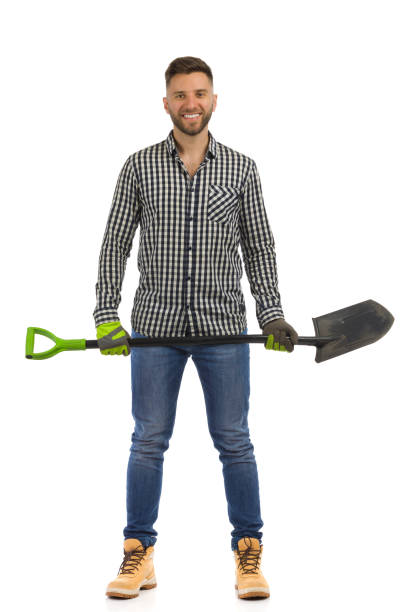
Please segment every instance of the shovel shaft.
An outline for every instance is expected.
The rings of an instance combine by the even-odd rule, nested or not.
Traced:
[[[265,344],[269,335],[261,335],[242,335],[208,336],[192,336],[153,338],[155,337],[141,338],[130,338],[128,341],[130,347],[147,346],[189,345],[198,344],[203,345],[226,344],[253,343]],[[296,344],[301,345],[316,346],[321,346],[337,338],[332,337],[312,337],[300,336]],[[98,348],[97,340],[86,340],[86,348]]]

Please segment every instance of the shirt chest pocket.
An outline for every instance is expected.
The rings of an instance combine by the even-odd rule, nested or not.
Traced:
[[[238,214],[240,200],[239,198],[240,192],[238,188],[232,186],[217,184],[210,184],[209,187],[208,203],[207,208],[207,217],[209,221],[218,223],[223,225],[232,223],[236,221]]]

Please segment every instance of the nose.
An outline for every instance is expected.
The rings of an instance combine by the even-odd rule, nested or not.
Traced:
[[[197,110],[197,102],[195,98],[194,93],[190,93],[185,95],[184,104],[185,112]]]

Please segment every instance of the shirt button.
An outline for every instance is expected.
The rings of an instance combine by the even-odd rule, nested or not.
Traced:
[[[191,276],[188,276],[186,280],[190,280],[191,278]]]
[[[193,220],[193,218],[191,215],[189,219],[191,220],[189,221]]]
[[[191,245],[188,247],[190,251],[191,249],[192,251],[192,246]]]

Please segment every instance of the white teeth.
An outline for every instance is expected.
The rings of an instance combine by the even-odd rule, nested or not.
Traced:
[[[196,117],[200,116],[198,115],[200,114],[186,114],[182,116],[190,118]]]

